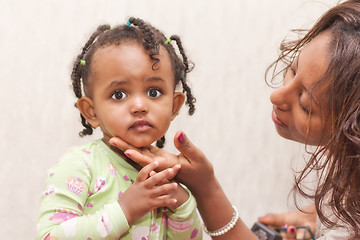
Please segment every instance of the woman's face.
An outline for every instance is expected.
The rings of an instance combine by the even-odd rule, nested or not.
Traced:
[[[322,78],[326,71],[329,64],[328,48],[331,36],[331,31],[323,31],[308,44],[304,48],[295,59],[286,73],[283,86],[276,90],[271,94],[270,99],[273,105],[272,118],[276,129],[279,135],[287,139],[311,145],[319,145],[322,139],[327,137],[326,117],[328,116],[328,106],[326,96],[324,96],[324,82],[318,85],[312,90],[313,85]]]

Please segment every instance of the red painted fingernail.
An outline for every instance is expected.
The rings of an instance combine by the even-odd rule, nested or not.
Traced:
[[[125,153],[126,156],[130,158],[131,158],[131,155],[127,153]]]
[[[178,139],[178,140],[181,144],[184,140],[184,136],[182,132],[181,132],[177,139]]]
[[[295,228],[291,227],[290,229],[290,233],[295,233]]]
[[[111,143],[113,146],[117,147],[116,143]]]

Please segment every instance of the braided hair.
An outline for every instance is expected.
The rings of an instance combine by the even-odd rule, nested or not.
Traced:
[[[79,100],[83,95],[91,97],[88,87],[88,80],[91,70],[92,59],[95,52],[100,48],[111,45],[119,45],[126,41],[136,41],[142,44],[145,50],[149,51],[149,56],[153,61],[152,69],[155,70],[158,68],[157,63],[161,60],[157,57],[159,52],[159,45],[163,46],[168,53],[170,57],[175,79],[175,88],[181,82],[183,91],[186,95],[186,104],[189,108],[189,115],[193,114],[195,110],[195,105],[196,100],[192,93],[187,81],[187,73],[193,69],[193,64],[189,62],[179,37],[175,35],[168,38],[176,42],[181,58],[177,54],[175,49],[169,42],[165,36],[157,29],[139,18],[130,17],[127,24],[119,25],[113,28],[109,25],[100,25],[85,44],[80,53],[75,60],[73,66],[71,75],[73,90],[75,95]],[[81,137],[93,134],[93,128],[80,112],[81,122],[84,128],[79,134]],[[156,142],[157,147],[162,148],[165,142],[165,135]]]

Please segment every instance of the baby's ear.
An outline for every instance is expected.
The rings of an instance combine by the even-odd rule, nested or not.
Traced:
[[[84,96],[80,98],[79,98],[76,104],[77,108],[78,108],[82,115],[93,128],[95,128],[99,126],[100,125],[95,112],[94,110],[93,101],[88,97]]]
[[[172,120],[176,117],[181,108],[184,103],[185,99],[185,97],[184,93],[180,92],[175,92],[173,98],[173,107],[172,111],[173,115],[172,116]]]

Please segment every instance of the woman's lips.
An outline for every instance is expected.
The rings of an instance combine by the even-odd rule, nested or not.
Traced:
[[[281,126],[288,126],[284,123],[279,119],[278,118],[274,110],[272,112],[272,119],[275,124]]]

